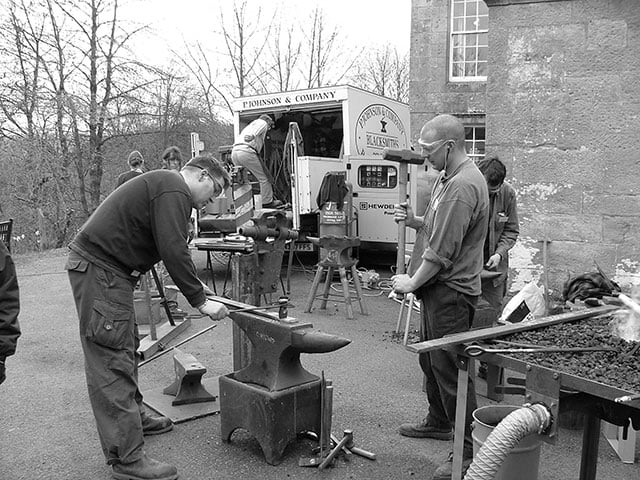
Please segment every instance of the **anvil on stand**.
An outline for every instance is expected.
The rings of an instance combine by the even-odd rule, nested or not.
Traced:
[[[325,353],[337,350],[351,343],[348,339],[319,331],[309,323],[300,323],[290,317],[280,320],[277,314],[257,312],[231,312],[230,316],[240,329],[244,331],[252,343],[251,361],[246,367],[227,375],[219,377],[220,395],[221,437],[224,442],[229,442],[234,431],[239,428],[249,431],[259,442],[268,464],[275,465],[280,463],[285,448],[301,432],[309,431],[321,433],[321,379],[304,369],[300,362],[300,353]]]

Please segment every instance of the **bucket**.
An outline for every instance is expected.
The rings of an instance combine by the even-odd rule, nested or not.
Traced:
[[[532,434],[522,439],[510,452],[496,474],[493,480],[537,480],[538,476],[541,442],[537,434]],[[476,409],[473,413],[474,425],[472,433],[474,456],[476,456],[484,442],[498,424],[512,412],[521,408],[517,406],[503,405],[491,405]]]

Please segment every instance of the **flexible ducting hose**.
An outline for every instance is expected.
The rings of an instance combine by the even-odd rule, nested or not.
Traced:
[[[518,444],[522,439],[531,434],[544,432],[551,423],[552,417],[547,407],[541,404],[534,404],[516,410],[503,419],[489,435],[476,455],[463,480],[492,480],[507,456]]]

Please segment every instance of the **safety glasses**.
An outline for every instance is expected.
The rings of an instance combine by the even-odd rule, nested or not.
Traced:
[[[202,168],[202,172],[211,179],[214,185],[214,193],[211,198],[214,199],[220,197],[224,192],[224,185],[215,177],[210,174],[208,170]]]
[[[434,154],[448,142],[454,142],[454,140],[449,139],[445,139],[439,140],[435,142],[429,143],[422,141],[422,139],[418,139],[418,143],[421,147],[422,153],[423,156],[428,157]]]

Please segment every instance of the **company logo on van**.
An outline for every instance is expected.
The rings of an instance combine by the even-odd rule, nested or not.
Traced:
[[[379,203],[374,203],[363,201],[359,203],[359,209],[361,210],[376,209],[381,209],[386,210],[391,209],[395,209],[395,205],[393,204]]]
[[[376,156],[381,157],[384,148],[399,149],[407,148],[407,136],[405,127],[398,115],[392,109],[385,105],[379,104],[373,104],[365,108],[359,116],[355,126],[355,144],[358,155],[367,156]]]

